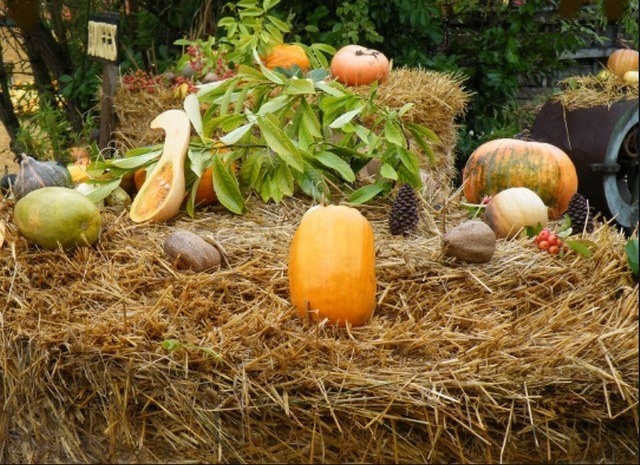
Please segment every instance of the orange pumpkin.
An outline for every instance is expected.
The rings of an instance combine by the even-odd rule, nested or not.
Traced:
[[[627,71],[639,71],[639,55],[638,51],[627,49],[617,49],[608,57],[607,66],[612,73],[621,78],[622,78]]]
[[[567,154],[559,148],[547,143],[506,138],[491,141],[481,145],[468,158],[462,176],[464,195],[468,202],[480,203],[485,196],[491,196],[505,189],[513,187],[527,187],[536,193],[550,209],[550,218],[558,218],[567,210],[570,198],[577,192],[578,178],[575,166]]]
[[[330,69],[331,73],[335,79],[343,84],[350,86],[366,85],[375,82],[373,81],[383,82],[387,79],[391,69],[391,64],[385,55],[381,52],[358,45],[346,45],[336,52],[331,61]]]
[[[348,323],[356,327],[367,322],[373,313],[376,302],[375,254],[373,229],[368,220],[356,209],[351,207],[330,205],[312,207],[304,215],[293,237],[289,252],[288,263],[288,274],[291,300],[299,317],[320,321],[326,318],[333,325],[344,326]]]
[[[278,67],[288,69],[296,65],[303,71],[308,70],[310,63],[304,48],[298,45],[292,44],[278,44],[272,48],[264,60],[265,66],[270,69],[273,69]]]

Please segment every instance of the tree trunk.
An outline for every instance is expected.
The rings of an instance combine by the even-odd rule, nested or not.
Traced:
[[[68,50],[57,41],[51,32],[40,20],[39,0],[10,0],[6,3],[7,11],[7,16],[13,19],[20,30],[24,43],[25,51],[29,59],[34,76],[34,80],[40,99],[45,101],[53,107],[57,106],[54,93],[50,86],[52,82],[57,81],[64,74],[73,75],[73,69],[69,56]],[[69,99],[65,102],[67,116],[74,129],[80,131],[83,124],[81,115],[73,99]]]

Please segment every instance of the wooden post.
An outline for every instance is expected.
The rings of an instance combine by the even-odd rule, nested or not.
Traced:
[[[88,24],[88,41],[87,54],[103,63],[102,84],[102,94],[99,137],[98,146],[105,156],[112,155],[112,135],[116,117],[113,101],[117,85],[118,75],[118,35],[119,13],[104,13],[90,16]]]

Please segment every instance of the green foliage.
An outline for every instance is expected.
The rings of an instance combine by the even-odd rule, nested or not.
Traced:
[[[253,61],[252,52],[255,48],[261,54],[265,54],[273,45],[284,42],[284,35],[290,32],[290,18],[283,20],[270,13],[270,10],[279,4],[281,0],[263,0],[260,7],[258,0],[242,0],[238,2],[227,3],[226,8],[230,10],[232,15],[221,18],[218,23],[218,27],[225,31],[219,42],[220,50],[227,52],[227,60],[236,65],[249,64]]]
[[[21,114],[21,125],[16,134],[16,141],[18,145],[22,147],[25,152],[34,154],[37,159],[47,159],[51,160],[64,161],[62,154],[71,141],[70,136],[72,133],[70,126],[63,109],[49,106],[46,102],[42,101],[36,111]]]
[[[284,73],[271,71],[262,66],[260,70],[243,65],[236,76],[221,83],[204,87],[197,95],[201,103],[210,106],[203,118],[204,133],[221,142],[232,151],[225,156],[240,162],[239,189],[246,194],[254,191],[265,201],[278,201],[299,191],[319,200],[331,197],[330,186],[349,184],[355,181],[357,172],[373,158],[379,158],[382,162],[381,174],[376,184],[358,189],[351,193],[350,200],[355,203],[365,202],[380,194],[388,192],[395,181],[405,182],[417,187],[421,184],[417,155],[409,149],[408,135],[428,150],[431,142],[438,139],[428,128],[401,120],[401,116],[408,108],[397,110],[381,107],[375,100],[375,86],[369,96],[363,98],[334,81],[325,81],[322,73],[312,71],[303,78],[289,77]],[[236,206],[244,203],[242,198],[225,199],[225,192],[219,199],[226,207],[232,201]]]
[[[627,258],[628,265],[633,274],[637,280],[639,273],[639,242],[637,237],[628,240],[625,246],[625,250]]]
[[[236,75],[225,80],[203,85],[198,93],[185,98],[185,109],[198,136],[192,139],[188,152],[187,181],[191,193],[186,211],[193,215],[195,191],[201,174],[207,166],[214,166],[214,187],[220,203],[233,213],[240,214],[245,210],[245,198],[255,192],[264,202],[279,201],[300,192],[320,201],[330,198],[334,188],[349,188],[356,182],[356,173],[374,158],[381,161],[380,175],[375,183],[350,191],[349,200],[353,203],[362,203],[389,192],[396,181],[417,187],[421,185],[418,156],[410,147],[410,142],[419,146],[428,156],[432,155],[431,144],[438,141],[437,136],[427,127],[402,120],[402,115],[410,109],[410,105],[397,109],[385,108],[375,101],[375,85],[367,97],[360,96],[335,81],[326,81],[327,73],[323,70],[312,70],[302,77],[268,69],[261,64],[256,51],[253,56],[261,68],[241,65]],[[115,176],[155,163],[161,154],[157,146],[130,153],[123,159],[107,161],[100,166]],[[240,167],[237,178],[231,166],[235,164]],[[200,107],[207,109],[201,114]]]

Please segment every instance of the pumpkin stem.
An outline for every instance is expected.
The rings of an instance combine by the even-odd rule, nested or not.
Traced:
[[[377,58],[380,53],[378,51],[372,50],[366,49],[368,50],[356,50],[355,53],[356,56],[361,56],[365,55],[372,56],[375,58]]]

